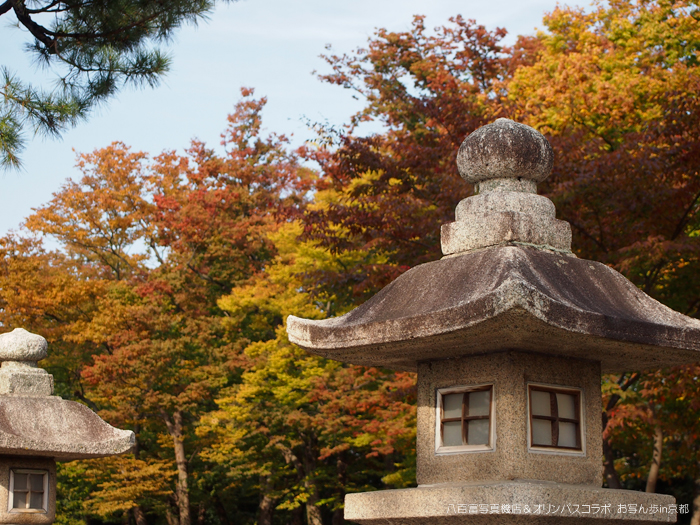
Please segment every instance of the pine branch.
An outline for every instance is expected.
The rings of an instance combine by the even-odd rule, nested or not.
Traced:
[[[42,43],[50,54],[55,54],[57,51],[57,40],[48,36],[50,32],[49,30],[38,24],[30,17],[23,0],[12,0],[12,7],[19,22],[27,28],[34,37]]]

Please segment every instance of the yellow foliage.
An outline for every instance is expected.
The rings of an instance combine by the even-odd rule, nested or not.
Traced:
[[[613,0],[609,2],[596,2],[596,8],[588,14],[579,8],[558,7],[543,20],[549,32],[539,32],[538,37],[542,45],[538,59],[533,65],[519,69],[508,87],[509,97],[520,115],[545,133],[556,134],[568,127],[580,128],[605,141],[607,147],[615,148],[620,134],[642,130],[647,122],[661,118],[669,96],[686,96],[687,76],[695,74],[690,64],[697,60],[692,45],[700,39],[700,24],[688,9],[693,2],[658,0]]]
[[[128,511],[133,507],[146,501],[157,507],[163,506],[168,495],[172,493],[172,482],[177,474],[172,461],[150,458],[146,460],[138,460],[131,455],[127,455],[82,462],[86,465],[85,477],[89,480],[97,482],[98,490],[91,493],[89,498],[83,503],[86,511],[103,517],[107,517],[115,513]]]

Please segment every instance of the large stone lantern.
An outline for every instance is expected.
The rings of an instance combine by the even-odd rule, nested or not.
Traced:
[[[115,429],[84,405],[53,396],[53,376],[37,366],[37,361],[47,357],[47,341],[42,337],[20,328],[0,335],[0,466],[0,523],[28,525],[47,525],[54,522],[56,510],[56,462],[101,457],[125,453],[134,446],[134,432]]]
[[[341,317],[317,321],[288,317],[289,339],[312,353],[351,363],[418,372],[417,488],[347,495],[345,518],[360,523],[438,523],[460,521],[472,523],[551,523],[579,518],[600,524],[622,520],[675,522],[674,500],[671,496],[602,488],[601,373],[658,368],[700,361],[700,322],[673,311],[643,293],[619,273],[601,263],[580,259],[572,254],[570,224],[556,219],[552,201],[536,194],[536,185],[550,174],[554,155],[548,141],[534,129],[503,118],[470,134],[460,148],[457,161],[461,176],[476,187],[476,195],[461,201],[456,208],[456,221],[442,226],[442,259],[412,268],[358,308]]]

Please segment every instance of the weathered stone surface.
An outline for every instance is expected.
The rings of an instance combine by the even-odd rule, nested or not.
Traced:
[[[73,460],[113,455],[126,452],[133,447],[135,440],[133,432],[116,429],[104,421],[99,416],[83,405],[56,397],[38,397],[0,396],[0,455],[12,455],[54,457],[60,460]]]
[[[505,118],[500,118],[491,124],[482,127],[467,136],[460,147],[457,157],[457,163],[460,174],[466,181],[475,184],[487,179],[508,178],[524,179],[540,182],[549,177],[553,164],[553,151],[549,143],[542,134],[530,127]]]
[[[2,363],[0,370],[0,395],[46,396],[51,396],[53,393],[53,376],[40,368],[28,366],[26,363],[7,361]]]
[[[472,213],[462,217],[459,221],[441,225],[441,247],[444,255],[457,254],[494,246],[516,245],[521,244],[544,250],[559,251],[571,256],[571,243],[572,235],[569,223],[544,216],[510,211],[500,212],[491,211],[487,213]]]
[[[2,362],[0,369],[0,455],[39,456],[70,460],[106,456],[123,453],[131,449],[135,442],[134,432],[115,429],[84,405],[52,396],[53,390],[53,377],[44,370],[36,366],[36,361],[47,357],[47,344],[44,338],[19,328],[0,336],[0,358]]]
[[[47,357],[47,343],[46,339],[39,335],[33,334],[22,328],[16,328],[12,332],[6,333],[0,335],[0,361],[24,361],[35,362]]]
[[[475,185],[475,193],[479,194],[491,192],[520,192],[536,194],[537,192],[537,183],[531,180],[514,178],[498,178],[484,180]]]
[[[418,370],[417,449],[417,480],[419,485],[452,482],[465,482],[532,479],[570,484],[582,484],[601,487],[603,482],[600,366],[597,362],[518,352],[503,352],[495,354],[421,363]],[[493,420],[495,442],[493,451],[446,454],[436,453],[436,408],[437,390],[448,387],[476,385],[493,384],[494,409]],[[535,383],[582,389],[582,420],[583,446],[581,452],[543,451],[528,451],[527,383]]]
[[[532,193],[527,193],[511,191],[493,191],[483,193],[461,200],[455,210],[456,222],[466,220],[472,215],[481,214],[481,215],[493,212],[515,212],[515,213],[536,215],[553,219],[555,218],[556,209],[552,201],[546,197]]]
[[[12,332],[0,334],[0,360],[2,364],[0,368],[0,395],[49,396],[53,394],[53,376],[37,366],[36,362],[47,357],[47,341],[43,337],[29,332],[21,328],[16,328]]]
[[[507,246],[474,251],[417,266],[402,275],[361,306],[340,317],[317,321],[288,316],[287,329],[291,341],[314,353],[349,363],[415,371],[419,362],[514,349],[600,361],[604,372],[658,368],[697,361],[700,357],[700,322],[672,310],[646,295],[620,274],[603,264],[525,247]]]
[[[675,523],[676,515],[668,510],[676,501],[671,496],[623,490],[613,490],[594,487],[525,480],[514,480],[505,482],[483,483],[448,483],[436,485],[424,485],[417,488],[348,494],[345,499],[345,519],[357,523],[369,525],[396,525],[457,524],[480,525],[513,524],[548,525],[562,524],[591,525],[604,525],[623,522],[627,525],[651,523]],[[497,505],[500,511],[503,505],[510,505],[511,512],[516,505],[521,514],[481,513],[479,505]],[[620,505],[627,509],[630,504],[647,509],[658,509],[656,513],[622,512]],[[477,513],[469,514],[469,504],[476,505]],[[532,514],[538,505],[542,505],[540,514]],[[530,514],[522,514],[525,505],[531,510]]]

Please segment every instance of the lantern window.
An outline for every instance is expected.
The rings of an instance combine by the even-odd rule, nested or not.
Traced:
[[[474,387],[462,387],[443,389],[438,390],[436,422],[436,453],[450,453],[493,450],[493,385],[481,385]]]
[[[558,388],[536,385],[528,385],[529,401],[529,433],[530,447],[565,451],[578,452],[582,451],[581,393],[579,389]]]
[[[8,504],[8,512],[15,512],[46,513],[48,510],[48,471],[44,470],[14,469],[10,469],[10,482]]]

